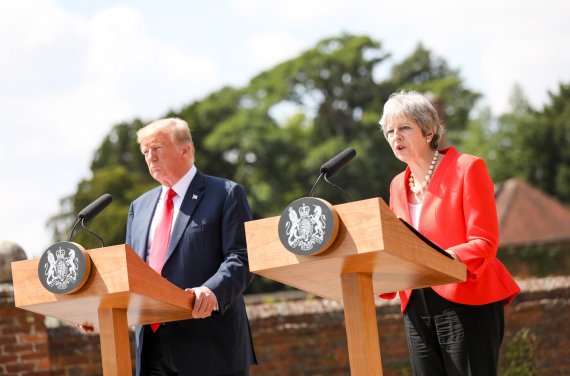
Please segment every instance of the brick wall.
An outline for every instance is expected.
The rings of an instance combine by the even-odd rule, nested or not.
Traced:
[[[297,375],[349,375],[349,364],[343,308],[340,302],[323,299],[315,299],[303,293],[287,293],[285,294],[275,294],[273,302],[267,302],[267,298],[256,301],[255,297],[248,297],[248,311],[259,365],[252,368],[252,375],[274,376]],[[383,367],[385,375],[390,375],[386,369],[398,371],[409,367],[407,346],[405,341],[401,317],[397,303],[377,300],[377,317],[380,336]]]
[[[48,334],[44,322],[43,316],[15,308],[13,293],[11,285],[0,284],[0,375],[12,376],[21,375],[39,376],[50,375],[51,364],[48,349]]]
[[[291,296],[277,296],[271,303],[249,299],[248,308],[259,364],[252,369],[252,375],[262,376],[309,375],[349,375],[348,354],[342,306],[339,302],[318,299],[296,300]],[[533,361],[537,375],[570,375],[570,326],[567,322],[570,317],[570,277],[543,278],[518,281],[523,291],[506,309],[506,329],[501,358],[502,370],[507,359],[504,353],[515,335],[524,329],[528,329],[537,340]],[[377,316],[381,346],[383,372],[384,376],[396,376],[411,375],[411,371],[399,302],[376,300]],[[307,295],[297,294],[297,299]]]
[[[570,327],[569,323],[570,315],[570,277],[555,277],[542,279],[531,279],[519,283],[523,291],[511,305],[506,313],[506,328],[505,339],[506,343],[516,333],[525,328],[530,328],[532,334],[537,338],[537,345],[535,350],[534,363],[538,375],[570,375]]]
[[[334,375],[349,375],[349,364],[342,306],[339,302],[314,298],[298,291],[278,294],[247,297],[247,304],[259,365],[252,368],[252,376]],[[6,288],[0,295],[0,375],[34,375],[101,375],[98,335],[84,334],[72,327],[62,326],[46,328],[42,317],[14,308],[10,289]],[[523,292],[506,310],[506,329],[503,353],[516,333],[528,327],[537,340],[533,362],[538,375],[570,375],[570,326],[567,322],[570,315],[570,276],[520,281]],[[398,303],[376,300],[384,376],[410,375],[408,355]]]
[[[61,325],[48,329],[50,353],[50,358],[54,375],[63,376],[102,375],[100,344],[98,333],[85,333],[67,325]],[[135,343],[134,338],[134,332],[130,331],[130,336],[132,363],[134,368],[134,360],[135,356],[134,347]]]

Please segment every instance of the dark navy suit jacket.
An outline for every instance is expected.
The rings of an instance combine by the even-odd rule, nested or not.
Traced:
[[[166,323],[158,329],[169,337],[170,351],[179,372],[184,375],[216,375],[233,373],[248,369],[256,361],[242,294],[254,278],[249,271],[245,237],[244,222],[251,220],[251,213],[243,188],[234,182],[202,174],[198,171],[193,179],[183,200],[173,228],[162,276],[182,289],[205,285],[213,291],[218,301],[219,311],[204,319],[186,320]],[[147,242],[150,225],[161,191],[160,186],[140,196],[131,205],[128,218],[126,241],[143,260],[147,260]],[[137,349],[137,376],[140,369],[140,359],[143,342],[143,327],[136,327]]]

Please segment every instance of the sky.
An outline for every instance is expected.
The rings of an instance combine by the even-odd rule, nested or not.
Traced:
[[[460,71],[467,87],[484,94],[479,106],[489,106],[495,115],[508,111],[508,99],[514,84],[520,85],[533,106],[539,109],[548,101],[548,91],[557,92],[559,83],[570,83],[570,3],[566,0],[484,0],[467,2],[454,0],[426,1],[340,0],[220,0],[216,1],[180,0],[81,1],[73,0],[1,0],[0,6],[0,113],[2,132],[0,152],[0,240],[15,243],[22,247],[30,258],[38,258],[53,242],[46,221],[59,212],[59,200],[74,193],[79,182],[90,177],[89,167],[96,149],[115,124],[137,118],[149,123],[226,85],[243,86],[257,74],[312,47],[321,39],[346,33],[369,36],[381,42],[384,51],[391,53],[391,64],[411,54],[419,42]]]

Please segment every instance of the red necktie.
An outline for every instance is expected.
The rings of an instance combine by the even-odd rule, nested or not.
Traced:
[[[161,275],[170,238],[174,209],[173,198],[176,194],[175,190],[169,189],[166,194],[162,216],[156,228],[150,252],[149,262],[149,266]],[[155,333],[160,324],[151,324],[151,328]]]

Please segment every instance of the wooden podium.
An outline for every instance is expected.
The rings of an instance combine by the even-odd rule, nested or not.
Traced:
[[[192,318],[191,313],[194,301],[194,293],[184,291],[166,280],[149,267],[127,244],[88,250],[91,261],[91,272],[85,284],[76,292],[65,295],[54,294],[45,289],[38,277],[38,259],[13,262],[12,268],[15,302],[16,307],[63,320],[73,324],[89,324],[100,330],[100,336],[103,371],[104,375],[132,375],[132,370],[128,326],[172,321]]]
[[[352,376],[363,376],[382,375],[382,370],[374,294],[466,281],[466,265],[441,254],[422,240],[394,215],[382,199],[376,198],[334,206],[340,219],[339,233],[331,247],[321,254],[313,256],[299,256],[289,251],[281,244],[278,234],[279,216],[245,223],[248,248],[250,270],[255,273],[322,297],[343,300],[351,372]]]

